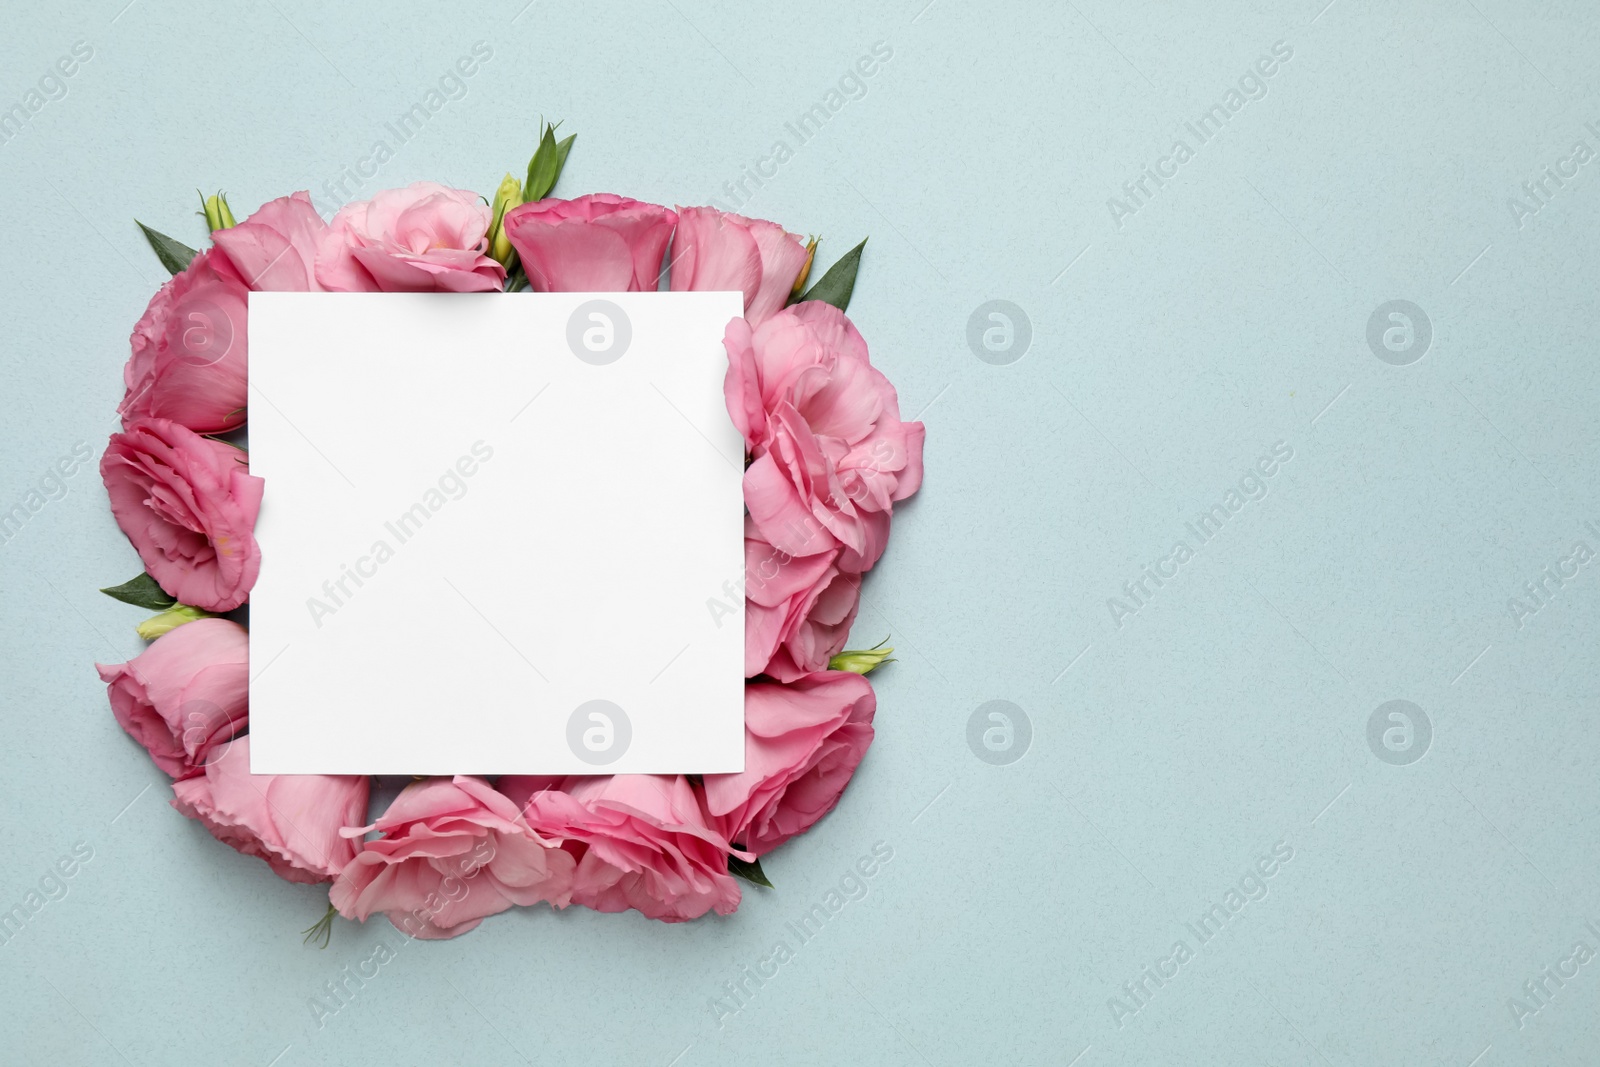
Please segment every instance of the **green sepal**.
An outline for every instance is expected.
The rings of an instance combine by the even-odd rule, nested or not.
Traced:
[[[328,947],[331,937],[332,923],[338,912],[330,901],[324,914],[315,924],[303,931],[303,943],[308,945],[314,941],[320,941],[319,948],[324,950]]]

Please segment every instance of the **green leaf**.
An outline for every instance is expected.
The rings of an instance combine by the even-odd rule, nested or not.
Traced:
[[[860,243],[843,256],[801,297],[801,301],[820,300],[835,306],[842,311],[848,308],[866,239]]]
[[[771,888],[775,888],[763,871],[758,859],[747,862],[730,855],[728,862],[728,872],[732,875],[742,878],[755,884]]]
[[[558,174],[558,160],[559,150],[553,133],[554,127],[546,126],[543,132],[537,149],[530,161],[524,191],[524,202],[532,202],[542,199],[554,185]]]
[[[135,220],[163,266],[175,275],[186,269],[197,254],[195,250]]]
[[[527,179],[522,191],[522,202],[533,202],[548,196],[555,186],[563,169],[576,135],[570,135],[558,142],[554,136],[557,126],[543,124],[539,145],[529,163]]]
[[[550,190],[553,190],[555,185],[559,180],[572,145],[575,140],[576,134],[569,136],[558,143],[557,146],[555,172],[552,178]]]
[[[120,585],[101,589],[100,591],[120,601],[154,611],[163,611],[174,606],[178,602],[162,590],[153,578],[147,572],[142,574]]]

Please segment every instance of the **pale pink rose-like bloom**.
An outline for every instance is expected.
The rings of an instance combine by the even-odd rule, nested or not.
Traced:
[[[541,834],[562,838],[579,857],[572,883],[572,902],[604,913],[636,909],[649,918],[669,922],[692,920],[712,910],[725,916],[736,909],[741,898],[739,886],[727,870],[729,842],[708,825],[706,813],[688,780],[682,776],[620,775],[603,777],[575,776],[561,780],[516,776],[500,779],[499,788],[514,802],[520,804],[529,823]]]
[[[758,682],[746,685],[746,770],[737,774],[705,775],[703,785],[712,824],[720,834],[755,856],[763,855],[792,837],[804,832],[835,806],[874,737],[875,694],[866,678],[850,672],[830,671],[806,676],[788,684]]]
[[[165,634],[134,659],[118,665],[96,664],[118,723],[149,753],[153,761],[169,776],[181,779],[203,774],[206,766],[226,752],[228,742],[248,725],[248,637],[242,626],[224,619],[208,618],[189,622]]]
[[[183,603],[217,613],[230,610],[244,602],[259,572],[260,552],[252,534],[262,498],[263,480],[249,474],[246,453],[230,445],[199,435],[168,420],[150,419],[133,424],[125,433],[113,434],[99,465],[115,520],[140,556],[146,570],[167,593]]]
[[[409,784],[371,826],[347,828],[345,835],[356,838],[376,828],[383,835],[366,843],[335,881],[329,900],[344,917],[362,920],[381,912],[406,935],[424,939],[450,938],[472,930],[488,915],[544,901],[564,908],[571,892],[574,858],[555,840],[534,834],[514,803],[479,777],[457,776],[453,779],[433,778]]]
[[[842,548],[804,557],[791,556],[768,543],[747,516],[745,536],[745,677],[764,674],[779,681],[788,681],[827,668],[830,658],[842,650],[859,607],[859,576],[842,572],[838,566]]]
[[[212,232],[212,240],[237,270],[250,290],[257,291],[321,291],[322,287],[315,279],[315,263],[319,246],[329,228],[315,210],[308,193],[302,191],[267,202],[246,219],[232,227]]]
[[[487,255],[487,233],[493,219],[492,211],[476,194],[430,182],[417,182],[405,188],[379,192],[369,201],[352,202],[339,209],[321,242],[316,257],[315,278],[326,290],[352,292],[468,292],[500,290],[506,277],[503,266]]]
[[[744,495],[749,514],[764,539],[793,556],[808,556],[843,546],[840,569],[861,574],[876,562],[885,547],[894,503],[911,496],[921,484],[924,428],[920,422],[901,422],[895,388],[870,362],[865,341],[847,317],[835,307],[816,300],[789,306],[753,330],[743,318],[730,322],[723,340],[730,360],[724,387],[728,411],[752,453],[744,478]]]
[[[130,338],[131,355],[124,368],[125,395],[117,408],[125,429],[145,418],[167,419],[203,434],[232,430],[245,422],[247,349],[247,285],[230,260],[214,248],[199,252],[187,268],[163,284],[136,325]]]
[[[770,221],[754,219],[708,207],[679,207],[671,261],[671,290],[676,291],[743,291],[746,318],[755,328],[783,308],[808,257],[804,240]]]
[[[288,775],[252,775],[249,770],[249,737],[237,738],[224,754],[206,767],[203,775],[174,782],[173,808],[201,822],[217,839],[242,853],[263,859],[281,878],[298,883],[320,883],[336,877],[355,855],[357,846],[340,832],[365,820],[370,784],[366,776]]]
[[[503,231],[518,253],[533,290],[547,292],[656,291],[666,248],[678,219],[676,213],[664,207],[602,192],[568,200],[550,198],[518,206],[505,214]]]

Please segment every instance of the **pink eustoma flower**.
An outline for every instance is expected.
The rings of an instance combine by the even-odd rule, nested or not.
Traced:
[[[308,193],[303,191],[267,202],[245,220],[232,227],[213,232],[212,239],[230,261],[251,291],[319,291],[323,288],[315,278],[316,255],[321,242],[328,233],[328,227],[313,207]]]
[[[252,775],[249,770],[249,737],[235,739],[224,754],[207,765],[204,774],[174,783],[173,808],[201,822],[217,839],[244,854],[261,858],[281,877],[293,882],[318,883],[334,879],[356,854],[356,845],[340,832],[365,820],[370,784],[366,776],[288,775]]]
[[[188,622],[165,634],[134,659],[118,665],[96,665],[118,722],[149,754],[162,771],[177,779],[203,774],[205,767],[227,750],[228,742],[247,727],[248,637],[242,626],[224,619],[208,618]]]
[[[504,217],[504,231],[520,258],[533,290],[546,292],[656,291],[666,249],[678,217],[665,207],[602,192],[568,200],[549,198],[515,207]]]
[[[737,774],[705,775],[703,788],[714,828],[737,846],[759,857],[809,828],[835,806],[874,738],[875,695],[865,676],[848,672],[830,671],[805,676],[787,684],[757,682],[746,685],[746,770]]]
[[[115,520],[139,554],[146,570],[164,590],[182,603],[215,612],[231,610],[244,602],[259,572],[260,552],[252,535],[263,492],[263,480],[249,474],[246,454],[236,447],[199,435],[169,420],[149,419],[135,423],[125,432],[113,435],[99,464]]]
[[[470,292],[499,290],[505,281],[504,267],[486,254],[492,211],[476,194],[430,182],[417,182],[405,188],[380,192],[372,200],[349,203],[336,213],[328,233],[321,240],[315,267],[316,280],[326,290],[352,292]]]
[[[859,607],[859,576],[840,571],[838,564],[844,550],[837,548],[811,556],[793,557],[769,544],[747,516],[745,538],[745,617],[746,639],[745,673],[748,678],[763,674],[780,681],[789,681],[809,673],[826,669],[831,657],[842,650]]]
[[[345,868],[329,894],[332,903],[344,917],[362,920],[381,912],[406,935],[429,940],[453,937],[474,929],[486,917],[514,906],[548,902],[559,908],[568,904],[575,860],[558,842],[533,832],[514,803],[479,777],[457,776],[453,779],[431,778],[408,785],[372,825],[346,830],[354,838],[375,829],[382,835],[368,842]]]
[[[673,240],[670,284],[673,291],[740,290],[744,295],[745,317],[755,328],[783,308],[809,255],[802,239],[773,222],[749,218],[708,207],[678,207],[678,225]]]
[[[201,433],[224,432],[245,422],[247,350],[247,284],[231,261],[215,248],[198,253],[187,268],[166,282],[153,298],[131,334],[131,355],[124,369],[125,394],[117,410],[126,429],[142,419],[166,419]]]
[[[739,886],[727,870],[729,842],[708,825],[708,817],[688,780],[682,776],[620,775],[604,777],[570,777],[560,781],[517,776],[503,778],[499,784],[508,797],[520,804],[529,823],[541,834],[562,839],[579,860],[572,881],[572,902],[604,913],[635,909],[650,918],[668,922],[690,921],[712,910],[724,915],[736,910],[741,897]]]
[[[730,360],[724,390],[729,413],[750,449],[751,461],[744,476],[744,496],[751,519],[767,542],[795,557],[810,556],[843,546],[840,569],[860,574],[876,563],[886,544],[893,505],[914,493],[921,483],[924,428],[920,422],[902,422],[893,385],[870,362],[865,341],[842,311],[818,300],[788,307],[754,329],[743,318],[731,321],[723,341]]]

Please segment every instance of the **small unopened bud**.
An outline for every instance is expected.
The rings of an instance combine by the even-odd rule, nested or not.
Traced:
[[[522,184],[508,172],[498,187],[492,205],[493,219],[489,232],[489,255],[509,269],[516,254],[504,231],[503,220],[507,212],[523,203]]]
[[[166,610],[144,621],[136,626],[136,631],[144,640],[153,640],[186,623],[200,619],[211,617],[211,613],[195,607],[179,603]]]
[[[806,248],[806,259],[791,289],[790,301],[797,299],[805,289],[814,260],[815,253],[818,245],[818,239],[813,237],[808,240]]]
[[[202,197],[203,213],[210,231],[214,232],[221,229],[231,228],[236,225],[236,220],[225,198],[225,194],[219,192],[209,197]]]
[[[881,644],[873,648],[864,650],[846,650],[832,657],[829,662],[829,670],[844,671],[865,675],[887,662],[892,662],[894,648]]]

